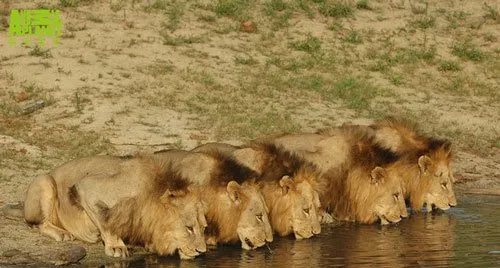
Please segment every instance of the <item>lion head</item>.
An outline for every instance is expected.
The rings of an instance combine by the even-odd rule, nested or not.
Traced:
[[[241,207],[240,218],[238,222],[236,231],[244,249],[254,249],[262,246],[267,242],[272,242],[273,240],[272,230],[270,224],[268,216],[268,210],[263,198],[256,185],[246,184],[242,187],[242,186],[233,181],[228,184],[228,192],[231,199],[236,205]]]
[[[451,160],[450,147],[450,143],[445,141],[435,140],[436,145],[432,145],[429,149],[419,150],[406,155],[399,161],[393,164],[389,169],[398,173],[402,180],[405,196],[410,201],[412,209],[416,211],[420,210],[425,206],[429,212],[433,208],[445,210],[457,205],[456,198],[453,189],[453,184],[454,180],[450,164]]]
[[[181,259],[191,259],[207,251],[204,235],[204,231],[207,224],[204,214],[205,212],[199,194],[192,190],[186,192],[180,191],[171,191],[167,190],[163,196],[159,200],[150,199],[141,205],[141,214],[138,220],[142,222],[139,229],[146,228],[151,228],[151,230],[144,230],[143,236],[148,233],[149,239],[146,239],[145,246],[147,249],[162,255],[173,255],[177,250]]]
[[[356,215],[356,219],[363,223],[372,223],[380,219],[381,224],[397,223],[404,217],[408,216],[404,199],[403,190],[399,179],[393,175],[388,173],[387,170],[381,167],[376,167],[369,172],[369,179],[366,181],[366,171],[362,168],[356,168],[350,172],[348,180],[348,192],[350,196],[349,200],[353,200],[352,208]]]
[[[284,236],[293,233],[296,239],[300,239],[309,238],[321,232],[319,211],[320,203],[318,194],[314,189],[307,177],[303,177],[307,174],[301,173],[292,178],[285,176],[279,181],[280,188],[274,197],[269,197],[265,199],[273,203],[268,205],[271,207],[270,215],[272,228],[281,236]]]
[[[429,156],[425,155],[420,157],[418,160],[418,164],[420,171],[420,181],[423,186],[417,194],[425,195],[422,200],[426,205],[428,211],[435,207],[444,210],[446,210],[453,206],[457,206],[457,203],[453,188],[453,178],[448,159],[442,157],[444,153],[439,151]]]
[[[240,241],[243,249],[254,249],[263,246],[267,242],[273,242],[272,232],[268,216],[268,210],[256,183],[252,181],[247,181],[240,184],[235,181],[230,181],[223,190],[218,189],[215,194],[209,194],[206,188],[204,194],[209,198],[213,198],[207,204],[207,218],[209,225],[206,234],[208,238],[215,237],[217,242],[228,243]]]
[[[233,151],[233,155],[239,162],[256,171],[259,175],[257,180],[261,188],[261,192],[270,211],[269,217],[274,231],[281,236],[283,236],[293,233],[297,239],[309,238],[315,234],[319,234],[321,230],[319,218],[319,207],[320,205],[318,193],[313,189],[312,183],[319,175],[317,167],[295,154],[287,151],[283,148],[274,144],[254,142],[247,147],[239,149]]]
[[[161,203],[164,207],[161,209],[163,213],[159,213],[155,215],[155,219],[160,222],[162,226],[154,229],[152,239],[150,243],[145,246],[152,250],[161,255],[171,255],[177,250],[181,259],[190,259],[195,257],[207,250],[205,242],[204,231],[207,225],[201,200],[197,197],[191,195],[177,196],[171,193],[166,193],[167,197],[162,198]]]

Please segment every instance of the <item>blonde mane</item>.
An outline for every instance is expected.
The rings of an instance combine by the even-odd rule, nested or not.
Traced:
[[[136,197],[125,200],[110,208],[103,204],[98,205],[106,227],[114,231],[116,235],[128,240],[129,243],[143,245],[161,254],[172,254],[177,250],[177,245],[172,244],[165,247],[165,232],[167,227],[176,223],[182,215],[181,211],[187,206],[191,206],[196,210],[196,204],[200,202],[199,192],[188,189],[189,183],[186,179],[181,177],[179,172],[174,171],[170,165],[163,165],[160,163],[155,163],[150,159],[139,157],[145,166],[144,170],[149,170],[153,175],[150,184],[145,185],[142,194]],[[164,209],[166,205],[169,209]]]

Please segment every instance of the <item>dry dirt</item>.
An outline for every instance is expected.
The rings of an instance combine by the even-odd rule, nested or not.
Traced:
[[[0,170],[0,206],[22,201],[27,186],[35,177],[75,157],[98,154],[128,155],[175,147],[189,149],[203,142],[223,141],[235,144],[266,134],[290,131],[309,131],[346,122],[366,124],[385,115],[399,115],[419,124],[425,133],[448,138],[454,142],[455,153],[454,166],[459,203],[462,194],[500,194],[500,23],[499,6],[496,1],[383,1],[244,1],[151,1],[15,1],[1,0],[0,5]],[[23,252],[17,261],[0,255],[0,263],[48,262],[46,251],[64,249],[69,245],[81,245],[87,249],[88,257],[81,262],[88,266],[113,261],[103,256],[103,246],[74,242],[57,243],[39,234],[15,217],[0,216],[0,253],[16,248]],[[20,45],[12,46],[7,43],[9,9],[56,8],[61,10],[64,29],[60,45],[41,48]],[[24,108],[34,101],[43,101],[44,106],[30,113]],[[250,29],[240,27],[247,19],[255,26]],[[347,9],[336,9],[336,3],[347,3]]]

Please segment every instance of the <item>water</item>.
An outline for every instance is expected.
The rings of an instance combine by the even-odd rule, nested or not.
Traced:
[[[414,215],[396,225],[388,226],[346,224],[339,226],[323,226],[321,234],[313,239],[297,241],[291,238],[277,238],[269,246],[253,251],[244,251],[235,246],[220,247],[192,261],[181,261],[174,257],[162,258],[150,256],[143,260],[128,263],[128,267],[287,267],[437,267],[500,267],[500,197],[490,196],[466,196],[461,199],[458,208],[453,208],[445,213],[438,213]]]

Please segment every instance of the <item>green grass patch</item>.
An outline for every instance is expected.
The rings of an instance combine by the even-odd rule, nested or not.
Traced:
[[[247,13],[249,6],[249,1],[247,0],[218,0],[215,6],[215,13],[219,16],[227,16],[236,18],[240,20],[244,20],[249,19],[249,15]]]
[[[433,16],[424,15],[416,19],[411,22],[412,26],[417,27],[415,28],[426,29],[431,28],[436,26],[436,18]]]
[[[486,54],[477,48],[472,42],[468,41],[463,41],[465,42],[455,42],[452,46],[452,54],[461,58],[477,62],[481,62],[482,61],[486,58]]]
[[[358,31],[354,30],[349,30],[343,39],[347,42],[354,44],[359,44],[363,43],[361,35]]]
[[[167,23],[163,23],[163,26],[172,32],[179,28],[180,21],[184,13],[185,3],[177,2],[174,1],[167,9],[167,15],[168,21]]]
[[[319,11],[322,15],[331,17],[340,18],[350,17],[354,15],[354,8],[350,3],[342,1],[337,0],[333,0],[329,1],[327,0],[319,4]]]
[[[168,8],[170,1],[166,0],[154,0],[153,2],[143,7],[146,12],[150,12],[154,10],[165,10]]]
[[[321,90],[319,92],[323,98],[329,101],[336,101],[341,100],[346,106],[348,108],[358,111],[366,110],[370,109],[370,103],[372,99],[381,93],[380,89],[374,86],[366,80],[354,77],[349,77],[333,83],[333,86],[325,87],[320,87],[317,85],[322,85],[322,81],[319,80],[313,84]]]
[[[163,40],[163,44],[165,45],[174,46],[178,46],[188,44],[201,43],[205,42],[205,39],[201,36],[186,36],[182,35],[176,36],[175,37],[168,34],[163,33],[162,35],[164,39]]]
[[[168,74],[173,72],[174,68],[174,65],[167,61],[163,60],[156,60],[153,64],[149,65],[144,68],[139,69],[141,72],[149,74],[156,78],[157,77]]]
[[[455,61],[441,61],[438,68],[439,71],[448,72],[452,71],[453,72],[459,71],[462,69],[459,63]]]
[[[357,9],[372,10],[372,9],[369,4],[368,1],[369,0],[360,0],[356,2],[356,7]]]
[[[258,64],[258,61],[249,55],[236,55],[234,59],[235,63],[241,65],[254,65]]]
[[[46,58],[52,58],[52,53],[51,55],[50,49],[43,49],[38,46],[35,46],[28,54],[31,56]]]
[[[293,43],[292,42],[292,46],[295,50],[302,51],[310,53],[316,53],[320,51],[321,47],[321,40],[313,36],[309,33],[306,38],[304,40]]]
[[[264,3],[265,9],[266,14],[269,16],[275,16],[277,12],[279,12],[283,11],[287,8],[287,4],[282,0],[269,0]]]
[[[500,14],[496,7],[491,6],[486,3],[484,3],[483,8],[485,12],[484,16],[482,16],[486,19],[489,19],[494,21],[498,23],[499,21],[500,23]]]

